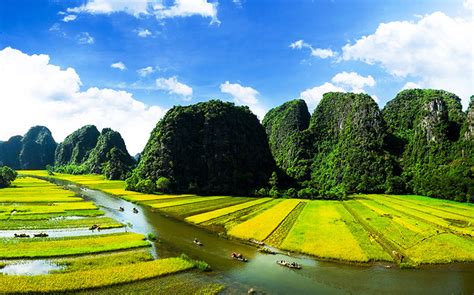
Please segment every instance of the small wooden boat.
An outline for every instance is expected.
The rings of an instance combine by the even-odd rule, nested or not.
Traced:
[[[40,233],[32,235],[35,237],[48,237],[49,235],[47,233],[43,232]]]
[[[125,212],[124,207],[119,207],[119,211],[122,212],[124,212],[124,210]]]
[[[278,262],[277,260],[277,264],[279,264],[279,265],[293,269],[301,269],[302,267],[298,263],[294,262],[289,263],[289,262],[283,260],[279,260]]]
[[[203,246],[203,243],[196,239],[195,240],[194,238],[193,243],[199,246]]]
[[[92,225],[89,229],[89,230],[93,231],[93,230],[101,228],[100,227],[100,226],[96,224]]]
[[[231,255],[232,258],[241,262],[248,262],[248,260],[240,253],[233,252]]]
[[[135,208],[133,208],[133,213],[137,214],[139,211]]]
[[[251,239],[250,242],[251,242],[258,245],[259,246],[264,246],[265,244],[266,243],[253,239]]]
[[[24,233],[18,234],[16,234],[15,232],[14,237],[19,238],[27,238],[31,237],[29,235]]]
[[[266,247],[261,247],[263,248],[259,248],[258,250],[260,253],[269,254],[275,255],[276,253],[276,252],[271,250],[270,248]]]

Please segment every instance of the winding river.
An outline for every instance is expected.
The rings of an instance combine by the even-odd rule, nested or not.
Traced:
[[[125,230],[146,234],[152,232],[158,237],[152,250],[156,258],[174,256],[184,253],[196,259],[203,260],[210,264],[213,270],[209,275],[214,281],[222,282],[228,286],[226,293],[235,294],[247,293],[249,287],[268,294],[381,294],[472,294],[474,290],[474,264],[457,264],[428,266],[418,269],[385,268],[385,264],[375,264],[360,266],[349,264],[319,261],[307,256],[293,256],[289,257],[284,254],[270,255],[258,253],[256,248],[236,241],[220,238],[216,234],[178,220],[151,211],[148,207],[135,204],[99,191],[77,186],[68,182],[59,180],[49,180],[61,185],[66,185],[72,190],[81,194],[84,198],[92,201],[104,211],[106,215],[126,224]],[[303,270],[292,270],[278,266],[275,262],[281,259],[295,261],[303,265]],[[231,259],[229,255],[234,250],[249,258],[249,263],[242,263]],[[195,237],[205,245],[200,247],[193,243]],[[138,214],[133,213],[133,208],[138,208]],[[124,212],[119,211],[118,207],[124,207]]]

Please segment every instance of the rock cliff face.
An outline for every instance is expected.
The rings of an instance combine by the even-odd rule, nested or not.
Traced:
[[[463,135],[465,140],[470,141],[474,144],[474,96],[471,96],[471,98],[467,113],[467,116],[464,129]]]
[[[48,165],[53,165],[54,161],[54,152],[57,145],[53,138],[49,129],[43,126],[35,126],[30,129],[21,140],[22,147],[19,156],[20,169],[44,169]]]
[[[271,174],[276,168],[266,138],[265,132],[255,115],[251,113],[247,107],[238,107],[233,104],[215,100],[184,107],[178,106],[172,108],[156,126],[142,154],[141,160],[136,172],[140,178],[155,181],[160,177],[168,177],[171,182],[171,190],[175,192],[188,192],[210,194],[245,194],[266,185]]]
[[[67,136],[63,142],[58,145],[55,152],[55,165],[62,166],[60,165],[74,164],[79,165],[83,163],[88,157],[91,151],[96,145],[100,134],[96,127],[92,125],[86,125]]]
[[[313,139],[313,159],[311,181],[318,190],[320,195],[327,196],[339,196],[355,192],[377,192],[384,191],[386,179],[391,173],[392,167],[387,153],[384,149],[385,127],[381,112],[373,99],[365,94],[341,93],[326,93],[312,115],[309,129]]]
[[[262,122],[266,132],[271,150],[278,167],[289,176],[297,180],[304,180],[309,175],[308,164],[309,155],[308,154],[308,136],[304,131],[309,127],[310,117],[311,117],[306,104],[304,100],[295,100],[284,103],[280,106],[270,110],[265,116]]]

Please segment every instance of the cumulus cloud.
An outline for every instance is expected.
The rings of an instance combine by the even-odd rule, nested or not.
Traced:
[[[160,19],[178,17],[186,17],[190,16],[197,15],[204,17],[211,17],[211,24],[221,24],[217,17],[217,2],[211,3],[206,0],[175,0],[174,4],[169,7],[165,7],[162,5],[154,5],[156,17]]]
[[[211,19],[211,23],[220,23],[217,17],[217,1],[212,3],[211,3],[206,0],[175,0],[171,6],[164,6],[161,0],[88,0],[86,3],[80,6],[67,9],[67,12],[72,13],[108,14],[119,12],[127,13],[137,17],[144,15],[153,15],[160,19],[179,17],[187,17],[196,15]]]
[[[178,81],[176,76],[172,76],[174,77],[166,78],[160,78],[156,79],[156,85],[159,90],[163,90],[168,91],[169,94],[176,94],[181,96],[186,100],[190,100],[193,93],[193,89],[189,86]]]
[[[263,119],[266,112],[266,110],[260,103],[257,97],[260,93],[252,87],[243,86],[237,83],[231,83],[227,81],[219,86],[222,93],[226,93],[231,95],[235,103],[239,105],[246,105],[256,114],[259,119]]]
[[[110,127],[120,132],[126,141],[128,149],[132,154],[142,151],[151,131],[158,121],[164,114],[165,110],[158,106],[149,106],[135,99],[130,92],[107,89],[102,89],[93,87],[86,90],[81,90],[82,83],[78,74],[73,68],[62,69],[51,63],[48,55],[28,55],[18,50],[8,47],[0,51],[0,93],[1,101],[0,116],[5,123],[0,130],[0,137],[3,141],[13,135],[25,133],[32,125],[45,125],[52,131],[55,139],[60,142],[70,133],[86,124],[94,124],[99,128]]]
[[[346,44],[342,49],[342,60],[359,60],[371,65],[379,65],[392,75],[397,77],[413,79],[425,87],[434,88],[441,88],[455,93],[461,96],[464,107],[468,105],[470,95],[474,92],[474,34],[474,22],[472,17],[467,19],[449,17],[440,11],[424,16],[416,21],[398,21],[380,24],[374,33],[356,40],[354,44]],[[473,1],[465,1],[465,7],[471,5]]]
[[[67,15],[61,20],[64,22],[68,22],[76,20],[77,16],[75,15]]]
[[[111,64],[110,68],[111,67],[112,68],[118,69],[122,71],[126,70],[126,67],[124,63],[122,62],[118,62]]]
[[[321,100],[324,93],[331,92],[343,92],[366,93],[365,87],[373,87],[376,83],[375,79],[369,75],[365,77],[360,75],[355,72],[342,72],[335,75],[331,80],[331,82],[325,82],[324,84],[305,90],[301,92],[299,98],[305,100],[310,110],[315,109]],[[378,102],[378,98],[372,94],[372,98]]]
[[[140,37],[145,38],[153,34],[147,29],[146,29],[141,28],[137,30],[137,35]]]
[[[417,83],[413,82],[407,82],[407,84],[406,82],[402,88],[402,90],[407,89],[423,88],[423,86]]]
[[[338,54],[330,49],[314,48],[309,44],[307,43],[303,41],[305,40],[299,40],[294,42],[289,45],[290,48],[300,50],[304,48],[306,48],[310,50],[311,54],[311,56],[318,57],[322,59],[325,59],[330,57],[334,57]]]
[[[82,32],[76,36],[78,44],[93,44],[95,43],[95,39],[87,32]]]
[[[137,70],[137,72],[141,77],[145,77],[153,73],[156,69],[154,67],[150,66],[146,67],[145,67]]]

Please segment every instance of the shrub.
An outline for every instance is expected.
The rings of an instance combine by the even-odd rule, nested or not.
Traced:
[[[170,192],[169,191],[170,185],[170,181],[168,178],[164,177],[159,177],[157,181],[156,182],[156,189],[161,192],[166,193]]]
[[[0,168],[0,188],[4,188],[10,186],[11,182],[15,180],[17,176],[17,172],[6,166],[4,166]]]

